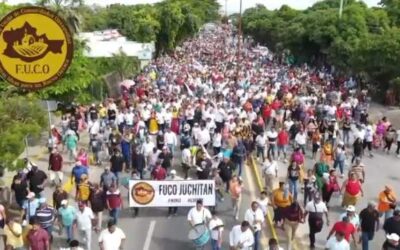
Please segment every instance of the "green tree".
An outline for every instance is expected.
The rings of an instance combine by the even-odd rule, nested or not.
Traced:
[[[0,140],[0,149],[2,153],[0,155],[0,164],[7,168],[13,168],[13,163],[24,150],[25,146],[24,139],[27,135],[31,138],[38,138],[43,130],[43,129],[47,127],[47,117],[45,112],[38,104],[39,100],[35,98],[32,94],[24,96],[6,95],[8,94],[3,93],[0,100],[0,122],[2,125],[0,128],[0,136],[3,140]]]

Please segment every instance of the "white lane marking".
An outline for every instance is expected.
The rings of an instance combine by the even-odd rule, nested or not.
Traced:
[[[150,223],[150,225],[147,233],[145,242],[143,250],[149,250],[150,248],[150,246],[152,235],[153,234],[156,222],[157,221],[153,220]]]

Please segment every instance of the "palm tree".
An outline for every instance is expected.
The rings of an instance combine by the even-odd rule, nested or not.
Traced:
[[[64,18],[70,30],[73,34],[77,34],[78,33],[80,29],[81,23],[80,17],[78,13],[78,8],[84,4],[84,0],[38,0],[37,3],[38,5],[47,7],[52,10],[57,14]]]

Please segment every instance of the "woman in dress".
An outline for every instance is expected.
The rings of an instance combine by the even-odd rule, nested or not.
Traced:
[[[346,207],[350,205],[356,206],[358,199],[363,196],[363,191],[361,183],[358,179],[355,173],[350,173],[350,178],[346,180],[343,184],[341,189],[341,193],[343,193],[342,207]]]
[[[173,107],[172,112],[171,129],[171,131],[178,135],[180,130],[180,125],[179,114],[180,114],[177,108],[175,107]]]

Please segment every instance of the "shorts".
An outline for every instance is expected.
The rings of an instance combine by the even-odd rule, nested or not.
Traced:
[[[50,182],[51,181],[53,181],[57,178],[55,177],[59,178],[57,179],[60,180],[62,183],[64,174],[62,171],[54,171],[50,170],[49,173]]]
[[[282,152],[286,153],[287,151],[287,145],[278,145],[278,152]]]

